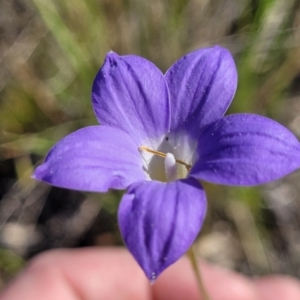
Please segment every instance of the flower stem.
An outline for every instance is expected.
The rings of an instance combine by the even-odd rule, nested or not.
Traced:
[[[197,258],[195,253],[194,246],[191,246],[187,253],[189,259],[192,265],[193,270],[195,274],[199,290],[203,298],[203,300],[212,300],[209,296],[204,285],[199,267],[197,262]]]

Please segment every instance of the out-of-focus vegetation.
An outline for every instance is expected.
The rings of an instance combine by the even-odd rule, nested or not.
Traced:
[[[186,53],[201,47],[219,44],[230,49],[235,58],[239,73],[239,87],[229,113],[250,112],[262,114],[275,119],[290,128],[296,135],[300,136],[300,0],[149,0],[12,0],[0,2],[0,195],[0,245],[26,259],[37,252],[54,247],[120,243],[112,213],[117,209],[118,192],[107,196],[78,193],[55,189],[33,182],[30,178],[32,171],[53,144],[68,133],[85,126],[97,123],[92,110],[90,94],[93,79],[103,61],[106,52],[113,50],[120,54],[132,53],[146,57],[165,71],[173,62]],[[208,259],[249,274],[280,272],[300,276],[300,197],[298,184],[300,177],[299,171],[280,181],[258,188],[227,188],[205,184],[209,201],[209,210],[206,222],[198,243],[199,254]],[[21,258],[15,261],[6,255],[0,255],[0,268],[4,273],[13,274]],[[96,198],[110,201],[101,201],[107,209],[100,210]]]

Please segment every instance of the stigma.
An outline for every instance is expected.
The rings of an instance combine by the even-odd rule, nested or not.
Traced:
[[[164,161],[165,171],[165,173],[167,181],[168,182],[176,180],[178,178],[177,169],[177,163],[175,158],[173,154],[171,153],[167,153]]]
[[[147,172],[151,179],[160,180],[158,181],[168,182],[176,180],[180,178],[185,178],[192,166],[188,164],[181,160],[176,159],[173,153],[169,152],[165,153],[160,151],[154,150],[145,146],[141,146],[137,149],[141,152],[145,152],[154,155],[148,160],[147,167]],[[145,156],[141,153],[143,158]]]

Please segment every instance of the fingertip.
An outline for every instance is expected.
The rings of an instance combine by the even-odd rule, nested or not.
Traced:
[[[257,295],[254,284],[248,279],[241,275],[239,275],[233,272],[216,267],[204,262],[200,262],[200,268],[202,275],[204,284],[208,292],[212,299],[217,300],[257,300]],[[199,293],[195,275],[187,258],[183,258],[167,269],[158,279],[153,288],[155,300],[166,300],[170,299],[177,300],[181,299],[199,300]]]
[[[232,300],[257,300],[257,295],[254,284],[250,279],[242,275],[229,270],[224,269],[220,267],[211,265],[206,263],[202,263],[202,271],[205,275],[203,276],[209,292],[213,299]]]
[[[279,300],[283,299],[294,300],[300,300],[300,285],[299,281],[291,277],[287,276],[269,276],[271,277],[266,277],[258,279],[254,281],[255,286],[260,296],[260,299],[267,300],[274,300],[278,299]]]

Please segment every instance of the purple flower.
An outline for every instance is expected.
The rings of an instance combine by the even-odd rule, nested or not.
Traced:
[[[220,184],[249,186],[265,183],[279,178],[295,170],[300,167],[300,144],[292,133],[276,122],[261,116],[249,114],[239,114],[223,116],[231,102],[235,92],[237,83],[237,75],[234,62],[229,52],[218,46],[196,51],[181,58],[163,75],[155,65],[143,58],[131,55],[119,56],[112,52],[108,53],[103,66],[95,78],[92,90],[92,100],[95,113],[102,126],[92,126],[81,129],[69,135],[56,144],[48,154],[43,164],[36,169],[34,177],[57,186],[73,189],[98,192],[105,192],[111,189],[128,189],[120,204],[118,214],[120,230],[125,243],[150,280],[154,281],[159,274],[183,255],[194,241],[202,225],[206,211],[206,196],[199,179]]]

